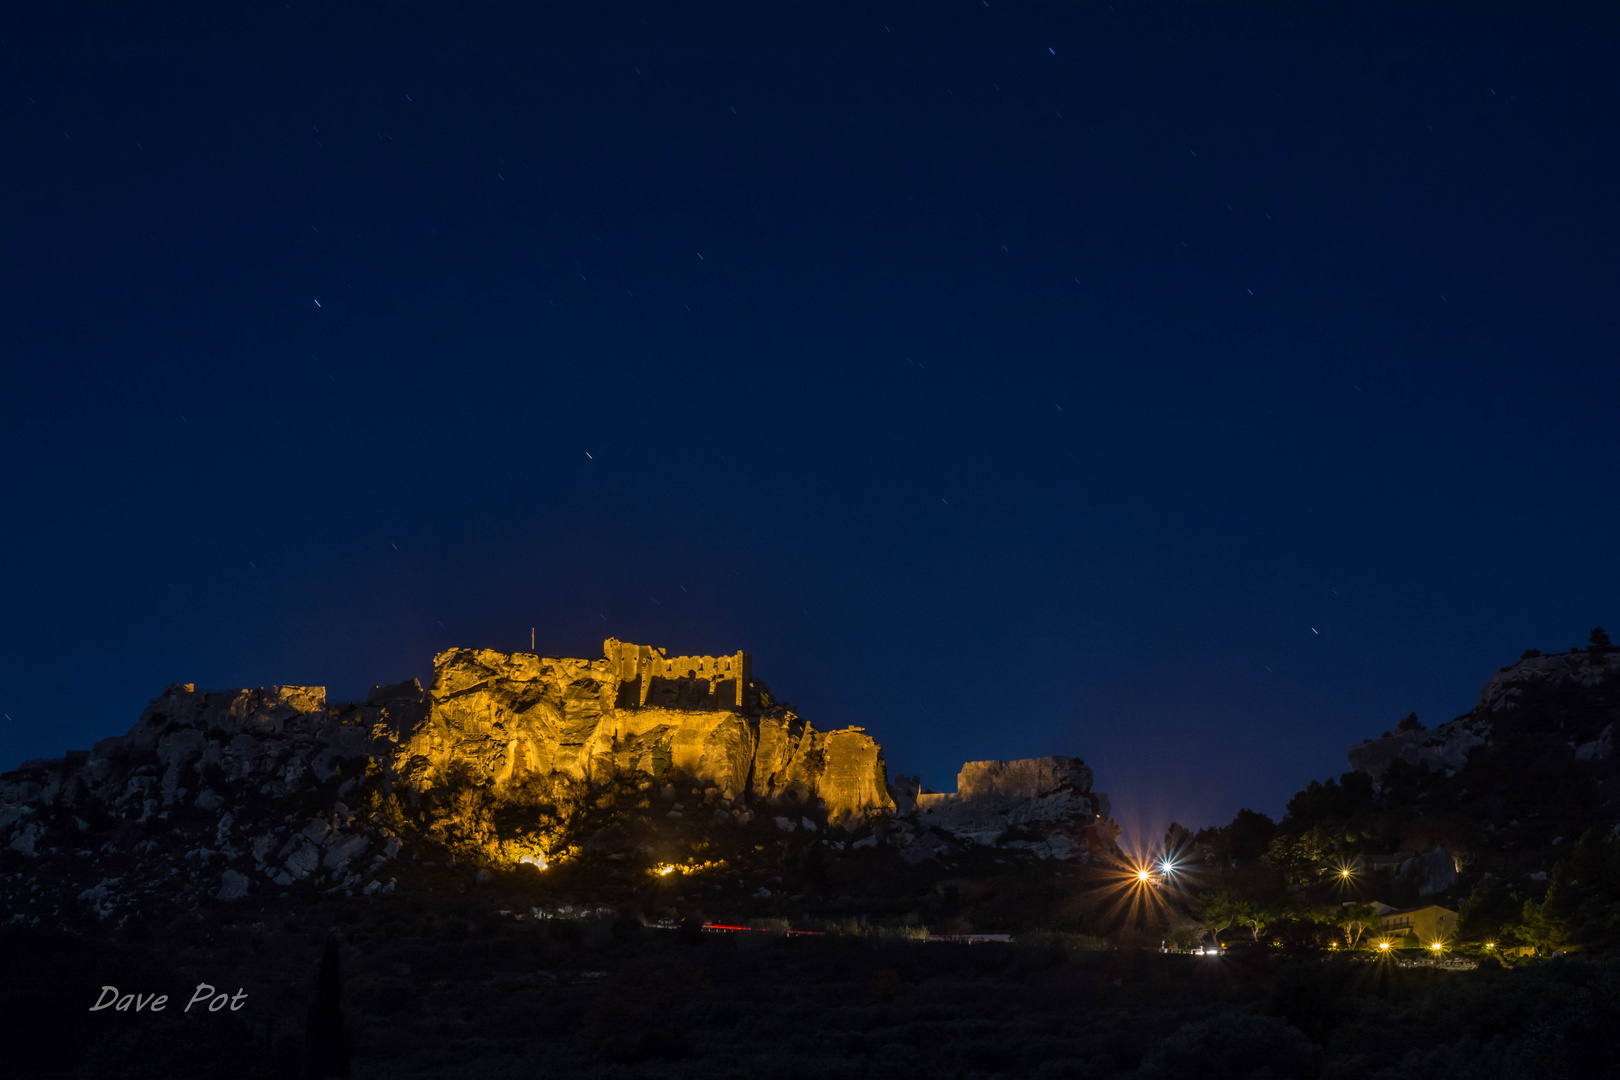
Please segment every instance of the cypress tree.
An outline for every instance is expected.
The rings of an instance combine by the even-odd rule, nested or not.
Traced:
[[[306,1075],[312,1079],[349,1075],[349,1061],[343,1038],[340,1002],[340,979],[338,947],[335,938],[328,938],[323,952],[314,999],[309,1011],[306,1035]]]

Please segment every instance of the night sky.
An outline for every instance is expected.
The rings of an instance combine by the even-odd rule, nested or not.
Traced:
[[[0,15],[0,461],[0,768],[123,732],[164,685],[325,684],[336,699],[430,671],[435,651],[477,645],[596,658],[607,635],[687,653],[752,652],[756,673],[817,727],[863,726],[883,744],[889,768],[949,791],[964,759],[1083,756],[1123,822],[1211,824],[1245,805],[1275,814],[1306,781],[1345,770],[1344,749],[1414,711],[1431,725],[1469,709],[1482,682],[1529,647],[1562,651],[1620,620],[1616,465],[1617,85],[1609,25],[1487,5],[1028,3],[625,5],[284,4],[280,1],[140,10],[126,3]]]

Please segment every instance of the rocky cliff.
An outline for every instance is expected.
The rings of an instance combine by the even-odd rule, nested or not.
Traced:
[[[176,683],[155,697],[129,732],[60,759],[31,761],[0,777],[0,848],[23,857],[60,856],[61,887],[103,915],[156,893],[185,902],[238,899],[254,891],[297,884],[347,892],[387,892],[393,887],[386,868],[410,834],[434,840],[477,864],[541,864],[595,847],[651,847],[604,828],[591,812],[610,802],[645,802],[656,787],[682,818],[675,785],[701,799],[709,829],[749,823],[753,805],[794,807],[795,817],[854,828],[893,809],[879,746],[859,728],[822,732],[772,700],[743,653],[730,657],[681,657],[609,640],[604,659],[592,661],[459,649],[438,655],[430,692],[413,681],[375,689],[364,703],[329,704],[323,688],[290,686],[211,692]]]
[[[435,658],[435,683],[422,720],[401,733],[391,758],[395,773],[410,791],[430,791],[469,776],[498,790],[520,788],[528,777],[561,777],[586,784],[639,776],[662,783],[672,774],[714,790],[728,805],[752,800],[820,803],[830,824],[857,823],[871,814],[893,810],[880,746],[860,728],[820,732],[783,706],[748,707],[762,688],[751,681],[740,703],[708,685],[731,680],[707,677],[694,657],[683,673],[656,676],[649,705],[640,673],[614,662],[623,645],[610,639],[603,660],[587,661],[467,649],[447,651]]]
[[[1469,712],[1435,728],[1389,733],[1348,749],[1347,754],[1351,768],[1380,778],[1394,761],[1425,766],[1433,772],[1454,773],[1462,768],[1474,750],[1491,742],[1494,726],[1532,700],[1538,703],[1549,697],[1581,693],[1601,685],[1620,673],[1620,650],[1574,650],[1568,653],[1545,655],[1532,651],[1515,664],[1502,668],[1482,687],[1478,701]],[[1570,728],[1577,741],[1570,743],[1583,759],[1607,757],[1613,743],[1610,729],[1596,733]]]
[[[922,794],[914,780],[890,787],[880,746],[860,728],[819,731],[774,698],[746,655],[682,657],[610,639],[596,661],[456,648],[437,655],[431,689],[409,682],[375,688],[364,702],[330,703],[323,688],[287,686],[211,692],[176,683],[153,699],[129,732],[56,760],[32,761],[0,777],[0,858],[0,909],[14,919],[129,914],[159,900],[188,909],[202,903],[307,893],[382,894],[436,863],[470,867],[480,875],[565,863],[621,875],[657,867],[729,866],[767,899],[785,876],[751,864],[793,848],[788,877],[814,883],[842,852],[889,848],[908,862],[959,858],[976,845],[1013,855],[1085,860],[1114,850],[1106,796],[1091,792],[1092,771],[1073,757],[966,764],[953,795]]]
[[[1055,756],[1011,761],[966,762],[959,773],[956,793],[919,792],[906,802],[906,823],[923,832],[903,853],[913,862],[932,853],[938,842],[928,839],[928,830],[964,842],[1026,852],[1041,858],[1078,859],[1113,855],[1118,829],[1109,818],[1108,796],[1092,791],[1093,773],[1079,758]]]
[[[1348,748],[1349,767],[1378,778],[1397,760],[1429,767],[1429,771],[1452,774],[1462,768],[1476,748],[1490,742],[1493,727],[1504,716],[1510,717],[1528,701],[1539,704],[1545,697],[1580,693],[1598,687],[1620,673],[1620,651],[1575,651],[1546,655],[1539,653],[1527,654],[1517,663],[1499,670],[1479,691],[1479,699],[1472,710],[1436,728],[1389,733]],[[1582,759],[1605,758],[1612,747],[1612,732],[1606,728],[1584,742],[1571,744]]]

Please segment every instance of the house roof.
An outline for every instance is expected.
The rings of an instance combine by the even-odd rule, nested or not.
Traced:
[[[1429,904],[1416,907],[1403,909],[1389,909],[1382,912],[1383,917],[1412,914],[1430,910],[1437,910],[1455,916],[1457,912],[1437,904]]]

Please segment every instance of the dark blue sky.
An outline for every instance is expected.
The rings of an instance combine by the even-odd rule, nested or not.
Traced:
[[[885,745],[889,766],[949,791],[962,760],[1061,753],[1086,757],[1125,820],[1225,821],[1241,804],[1275,813],[1306,780],[1344,770],[1343,748],[1414,710],[1431,723],[1467,710],[1483,680],[1526,648],[1565,649],[1620,613],[1616,558],[1616,70],[1608,25],[1475,5],[1339,5],[947,2],[885,5],[589,5],[565,15],[391,4],[66,9],[0,26],[5,259],[0,260],[0,767],[122,733],[163,685],[326,684],[336,697],[430,670],[435,650],[480,645],[592,657],[608,634],[686,652],[752,651],[757,672],[817,726],[863,725]]]

